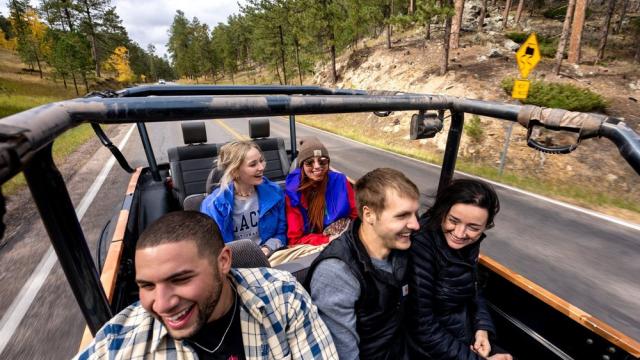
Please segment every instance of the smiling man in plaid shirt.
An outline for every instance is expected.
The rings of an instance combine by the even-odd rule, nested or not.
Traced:
[[[82,359],[147,359],[219,359],[223,360],[260,359],[338,359],[336,351],[327,328],[318,315],[317,309],[311,302],[310,297],[291,274],[267,268],[243,269],[231,269],[231,250],[225,247],[215,222],[207,216],[196,212],[174,212],[164,216],[149,226],[139,238],[135,253],[136,281],[140,289],[140,301],[124,309],[100,330],[91,344],[75,358]]]

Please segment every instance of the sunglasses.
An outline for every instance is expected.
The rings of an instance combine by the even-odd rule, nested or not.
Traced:
[[[329,163],[329,158],[325,157],[321,157],[317,158],[310,158],[304,161],[303,164],[304,166],[311,167],[315,164],[313,163],[317,161],[317,162],[319,166],[324,167],[328,165]]]

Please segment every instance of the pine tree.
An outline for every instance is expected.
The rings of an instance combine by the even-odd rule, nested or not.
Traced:
[[[455,0],[454,5],[455,13],[452,19],[450,46],[451,49],[458,49],[459,45],[460,32],[462,23],[464,8],[465,0]]]
[[[46,26],[41,22],[35,9],[31,8],[28,1],[22,0],[13,0],[9,1],[10,19],[17,39],[16,44],[16,49],[22,60],[30,65],[33,70],[34,62],[37,67],[41,78],[43,78],[42,66],[41,62],[45,45],[44,41],[46,33]]]
[[[568,55],[568,62],[573,64],[577,64],[580,60],[581,46],[582,36],[586,14],[588,0],[576,0],[576,2],[572,24],[571,32]]]
[[[452,20],[453,14],[454,13],[450,12],[445,15],[444,25],[443,48],[443,52],[440,67],[440,75],[445,75],[448,71],[448,65],[449,53],[450,39]],[[441,0],[441,7],[444,9],[452,9],[453,5],[452,0]]]
[[[597,55],[597,61],[600,61],[604,59],[604,54],[607,42],[611,21],[615,8],[616,0],[609,0],[606,15],[603,21],[599,45]]]
[[[558,45],[555,57],[554,73],[557,75],[559,74],[562,61],[563,60],[568,38],[575,8],[576,0],[569,0],[566,13],[562,31],[560,39]]]
[[[481,7],[481,11],[479,17],[477,29],[478,32],[482,32],[483,31],[484,23],[487,11],[487,0],[483,0],[482,3]]]

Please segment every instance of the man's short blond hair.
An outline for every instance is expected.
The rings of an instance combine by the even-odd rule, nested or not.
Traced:
[[[366,206],[372,210],[377,216],[385,209],[386,203],[386,195],[388,190],[394,190],[399,196],[412,199],[419,200],[419,191],[416,185],[402,173],[397,170],[389,168],[377,168],[362,176],[355,184],[356,203],[359,217],[362,218],[363,207]]]

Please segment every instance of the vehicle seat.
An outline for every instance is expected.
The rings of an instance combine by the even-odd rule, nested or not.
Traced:
[[[292,274],[300,283],[304,284],[310,267],[313,261],[319,256],[320,252],[315,253],[311,254],[295,259],[292,261],[274,266],[275,269],[286,271]]]
[[[258,245],[251,240],[247,239],[241,239],[243,240],[238,240],[227,243],[226,245],[230,247],[232,251],[232,267],[237,268],[247,268],[266,267],[270,267],[268,259]]]
[[[206,192],[205,186],[207,177],[213,166],[214,162],[218,154],[218,146],[215,144],[206,144],[207,138],[205,123],[201,121],[195,122],[182,122],[183,138],[186,146],[181,146],[168,149],[169,160],[174,192],[179,202],[183,203],[186,197],[193,194],[201,194]]]
[[[270,138],[270,126],[269,119],[263,118],[249,120],[249,135],[254,142],[259,146],[266,160],[266,166],[264,174],[269,180],[276,182],[284,180],[288,174],[290,165],[287,155],[284,140],[283,138]]]
[[[202,203],[207,196],[209,194],[203,193],[199,193],[201,194],[195,194],[189,195],[184,199],[183,204],[183,210],[188,211],[200,211],[200,207]]]

